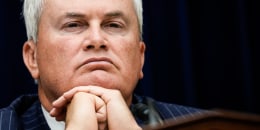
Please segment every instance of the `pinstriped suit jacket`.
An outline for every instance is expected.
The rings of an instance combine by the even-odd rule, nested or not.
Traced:
[[[50,130],[50,129],[43,115],[40,102],[39,103],[38,96],[36,95],[23,95],[11,103],[8,107],[0,109],[0,130]],[[183,106],[174,104],[170,104],[156,101],[154,103],[155,110],[156,109],[160,116],[163,120],[170,119],[185,115],[191,115],[195,113],[199,113],[205,110],[203,110],[191,107]],[[135,94],[134,99],[137,102],[143,102],[144,97],[136,96]],[[142,125],[143,121],[136,121],[141,125]],[[138,119],[138,117],[135,118]]]
[[[49,126],[48,126],[43,114],[39,100],[37,95],[25,95],[27,96],[22,96],[18,98],[10,104],[11,105],[5,108],[1,109],[0,110],[0,130],[50,130]]]

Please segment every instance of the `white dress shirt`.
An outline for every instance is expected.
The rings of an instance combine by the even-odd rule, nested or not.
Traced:
[[[47,110],[42,106],[41,105],[43,113],[43,114],[47,122],[47,123],[49,126],[51,130],[64,130],[65,128],[65,122],[63,121],[58,121],[53,117],[50,116],[49,112],[47,112]]]

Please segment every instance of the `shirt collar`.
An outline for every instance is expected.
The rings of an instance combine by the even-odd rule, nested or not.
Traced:
[[[64,130],[65,128],[65,122],[63,121],[58,121],[53,117],[50,116],[49,112],[47,112],[47,111],[41,104],[41,106],[43,113],[44,116],[47,122],[47,123],[49,126],[51,130]]]

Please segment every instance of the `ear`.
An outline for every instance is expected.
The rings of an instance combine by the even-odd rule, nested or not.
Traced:
[[[37,47],[35,43],[31,40],[27,41],[26,41],[23,46],[23,59],[26,66],[29,71],[34,79],[38,79],[39,77],[39,71],[37,62],[36,57]]]
[[[142,79],[144,75],[143,72],[142,67],[143,69],[145,58],[145,53],[146,47],[144,42],[142,41],[140,41],[140,48],[141,62],[141,68],[139,78]]]

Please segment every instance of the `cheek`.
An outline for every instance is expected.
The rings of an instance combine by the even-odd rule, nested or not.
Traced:
[[[42,47],[39,49],[43,50],[42,54],[47,57],[46,58],[46,59],[49,58],[47,61],[49,62],[53,62],[57,64],[61,64],[65,65],[69,63],[70,59],[78,52],[79,44],[79,43],[74,36],[74,38],[67,37],[69,38],[63,37],[50,37],[49,40],[44,41]]]
[[[73,50],[75,49],[75,46],[68,46],[70,45],[69,42],[62,42],[59,40],[50,42],[43,42],[39,44],[39,53],[38,57],[40,73],[40,76],[47,76],[41,78],[49,78],[47,77],[54,79],[59,78],[60,80],[62,76],[67,75],[68,75],[72,62],[73,64],[72,59],[73,55],[75,55]]]
[[[54,92],[56,91],[62,93],[67,89],[69,85],[68,81],[70,81],[71,75],[73,70],[72,66],[73,60],[72,58],[73,54],[72,50],[73,49],[68,46],[61,46],[55,45],[51,44],[53,45],[48,45],[48,49],[47,46],[41,48],[41,52],[39,52],[39,56],[38,59],[39,63],[40,79],[43,86],[49,86],[49,91]]]
[[[121,56],[124,56],[120,58],[122,59],[120,60],[122,60],[124,64],[122,65],[124,68],[126,75],[127,76],[132,77],[130,76],[129,75],[137,75],[135,76],[133,76],[134,80],[135,80],[136,76],[138,76],[139,76],[141,67],[141,55],[139,50],[140,50],[139,48],[132,45],[133,46],[128,46],[124,48],[126,49],[122,49],[121,54]]]

